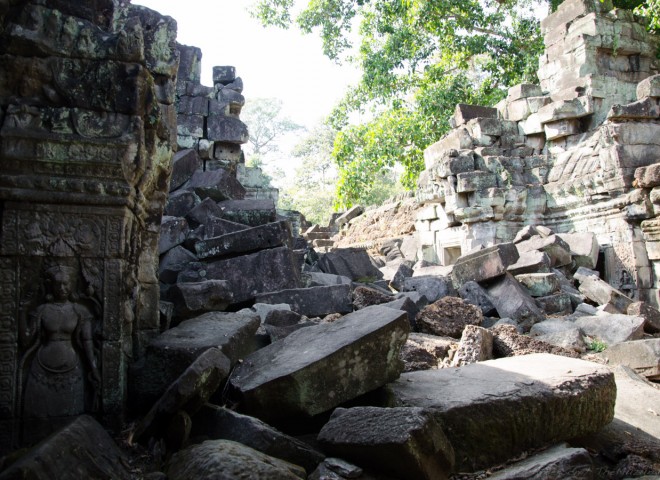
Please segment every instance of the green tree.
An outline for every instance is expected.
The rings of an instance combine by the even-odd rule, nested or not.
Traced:
[[[247,151],[248,156],[260,156],[259,162],[264,163],[263,156],[276,151],[279,149],[278,140],[288,133],[305,128],[283,115],[282,110],[283,105],[281,100],[276,98],[255,98],[247,101],[245,106],[241,112],[241,120],[248,126],[249,136]]]

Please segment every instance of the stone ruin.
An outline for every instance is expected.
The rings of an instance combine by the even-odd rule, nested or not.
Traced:
[[[41,442],[0,459],[0,479],[64,477],[117,478],[262,478],[267,479],[621,478],[660,474],[660,391],[645,379],[660,380],[660,311],[656,310],[653,244],[656,110],[654,53],[658,43],[631,14],[593,0],[568,0],[543,22],[548,50],[541,60],[541,86],[516,86],[496,109],[458,105],[454,130],[426,151],[427,166],[417,194],[364,212],[359,206],[297,236],[296,213],[277,211],[275,193],[245,164],[241,149],[248,133],[240,118],[243,84],[232,67],[214,67],[212,88],[200,84],[201,50],[175,43],[175,22],[148,9],[108,0],[86,5],[14,1],[0,17],[3,78],[0,82],[1,221],[0,260],[5,265],[0,356],[0,453]],[[596,340],[609,348],[596,355]]]

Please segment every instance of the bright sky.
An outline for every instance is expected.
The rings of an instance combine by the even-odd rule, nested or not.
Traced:
[[[178,25],[178,43],[195,46],[202,49],[202,84],[212,85],[212,66],[233,65],[244,83],[244,96],[248,99],[260,97],[275,97],[282,100],[284,113],[297,123],[310,127],[324,119],[330,112],[335,103],[342,97],[348,85],[355,83],[358,78],[357,72],[350,67],[337,65],[323,56],[320,40],[317,35],[303,35],[294,27],[288,30],[262,27],[257,20],[250,17],[246,9],[252,4],[252,0],[133,0],[133,4],[143,5],[174,18]]]

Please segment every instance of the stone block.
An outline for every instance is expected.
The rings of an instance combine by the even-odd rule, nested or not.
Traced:
[[[544,106],[538,110],[536,114],[540,123],[544,124],[553,123],[567,119],[577,119],[594,113],[594,101],[592,97],[588,96],[584,96],[569,100],[559,100]]]
[[[191,252],[182,246],[176,246],[168,251],[161,259],[159,263],[159,281],[166,284],[171,284],[175,283],[179,272],[180,272],[185,268],[188,263],[198,261],[197,257]]]
[[[576,359],[546,354],[532,354],[477,363],[454,369],[431,370],[406,373],[394,382],[386,386],[389,407],[419,407],[429,409],[442,423],[456,453],[456,471],[471,472],[503,462],[519,452],[594,432],[611,422],[614,412],[616,389],[613,375],[607,367]]]
[[[433,168],[436,175],[440,178],[446,178],[452,175],[456,175],[460,173],[469,172],[475,170],[475,163],[474,156],[471,152],[467,154],[459,154],[455,156],[443,155],[442,158],[432,163],[428,168]],[[428,159],[426,152],[433,152],[433,150],[426,149],[425,152],[425,159]]]
[[[543,95],[541,87],[537,85],[533,84],[518,84],[508,89],[507,102],[511,102],[522,98],[537,97]]]
[[[480,308],[484,316],[490,316],[496,313],[495,308],[485,289],[475,281],[467,281],[460,287],[459,292],[460,297],[467,302]]]
[[[652,120],[660,118],[660,107],[656,99],[646,98],[625,105],[613,104],[607,115],[607,119],[611,121],[628,120],[632,119],[643,120]]]
[[[657,381],[660,377],[660,338],[630,341],[628,341],[616,344],[609,347],[603,352],[599,354],[609,365],[622,365],[632,369],[640,375],[651,381]]]
[[[172,160],[172,172],[170,182],[170,192],[175,191],[190,179],[196,171],[202,167],[202,162],[195,150],[191,149],[184,149],[175,153]]]
[[[159,256],[184,242],[189,230],[189,227],[185,218],[165,216],[163,216],[161,221],[160,232],[158,247]]]
[[[196,171],[190,179],[186,182],[182,188],[194,191],[201,199],[210,198],[217,202],[225,200],[242,200],[245,196],[245,189],[225,168],[211,171]]]
[[[525,287],[532,297],[544,297],[557,292],[561,286],[558,277],[553,273],[549,272],[547,273],[528,273],[516,275],[515,279]]]
[[[648,333],[656,333],[660,332],[660,311],[645,302],[633,302],[628,307],[626,312],[628,315],[639,316],[643,317],[645,320],[644,330]]]
[[[244,199],[242,200],[225,200],[217,203],[222,212],[222,218],[236,223],[254,227],[276,221],[276,213],[275,204],[272,199]]]
[[[552,235],[545,237],[539,235],[516,244],[518,251],[521,255],[526,252],[537,250],[546,253],[550,259],[552,268],[570,264],[572,259],[570,251],[570,247],[559,235]]]
[[[573,309],[573,303],[571,295],[565,292],[561,292],[541,297],[536,297],[535,300],[538,306],[548,315],[568,315],[572,313]]]
[[[425,151],[424,155],[426,159],[427,156],[432,157],[441,158],[444,153],[453,150],[459,151],[460,150],[471,149],[474,147],[472,138],[464,127],[459,127],[447,133],[442,139],[428,147]],[[428,149],[431,152],[427,153]]]
[[[341,215],[335,220],[335,226],[340,227],[345,224],[356,218],[364,213],[364,208],[359,205],[355,205]]]
[[[399,352],[407,337],[409,326],[406,314],[386,307],[371,306],[345,316],[333,322],[297,330],[285,338],[251,354],[234,371],[230,380],[230,396],[239,402],[241,410],[270,423],[290,419],[295,416],[302,420],[326,411],[396,379],[402,370]]]
[[[506,273],[488,284],[484,285],[501,319],[502,318],[510,318],[516,321],[526,332],[530,329],[532,325],[545,319],[543,312],[539,309],[534,300],[526,291],[515,279],[511,274]]]
[[[601,314],[597,316],[582,316],[576,319],[574,323],[586,335],[595,340],[601,341],[609,347],[618,343],[625,342],[631,340],[640,340],[643,336],[644,319],[640,317],[621,314]]]
[[[498,113],[496,108],[487,107],[463,104],[457,104],[453,117],[456,126],[458,127],[466,123],[470,120],[477,118],[490,118],[497,119]]]
[[[493,137],[498,137],[502,135],[502,126],[501,121],[497,118],[475,118],[467,121],[466,127],[474,138],[478,138],[486,136]]]
[[[382,272],[372,264],[369,256],[366,250],[358,248],[340,248],[326,253],[319,256],[318,265],[323,272],[328,273],[345,276],[354,281],[358,281],[364,283],[369,283],[383,276]]]
[[[179,65],[177,77],[177,81],[187,81],[197,83],[201,83],[201,65],[202,53],[201,49],[197,47],[184,45],[177,43],[177,50],[179,53]]]
[[[330,455],[347,459],[386,475],[398,478],[413,478],[423,480],[439,480],[448,479],[453,469],[454,461],[454,451],[441,426],[431,412],[418,408],[404,408],[355,407],[349,409],[337,408],[318,434],[318,441]]]
[[[195,138],[202,138],[204,135],[204,117],[201,115],[191,115],[179,114],[177,117],[177,135],[188,136]]]
[[[637,94],[637,99],[640,100],[649,97],[657,98],[660,97],[660,75],[654,75],[645,79],[638,83],[636,92]]]
[[[514,264],[519,258],[518,252],[515,245],[511,243],[504,243],[461,256],[454,265],[451,276],[455,288],[459,288],[468,281],[482,282],[502,275],[506,273],[508,266]]]
[[[595,268],[598,260],[599,250],[599,245],[595,234],[588,232],[586,233],[579,233],[557,234],[569,247],[572,258],[577,267],[585,267],[591,269]]]
[[[209,100],[207,97],[197,96],[180,96],[177,100],[177,113],[181,115],[193,115],[208,116],[209,110]]]
[[[233,301],[233,296],[231,287],[227,281],[221,280],[206,280],[201,282],[181,282],[177,283],[170,288],[167,293],[167,299],[174,303],[174,313],[176,318],[180,320],[200,315],[207,312],[216,311],[224,311]]]
[[[213,83],[216,84],[226,85],[232,83],[236,78],[236,70],[234,66],[213,66]]]
[[[336,313],[345,314],[353,311],[352,298],[352,288],[351,284],[337,284],[335,285],[317,286],[313,287],[288,289],[257,294],[255,297],[257,303],[278,304],[288,304],[294,312],[310,317],[323,317],[327,315]]]
[[[552,478],[558,479],[563,478],[574,480],[589,480],[595,477],[595,469],[589,451],[583,448],[571,448],[566,443],[555,446],[510,465],[506,466],[489,477],[490,480],[504,480]]]
[[[456,190],[458,193],[473,192],[478,190],[482,190],[498,186],[496,175],[492,173],[484,171],[473,171],[471,172],[466,172],[457,174],[457,181]]]
[[[195,245],[195,249],[197,256],[201,259],[220,258],[232,255],[244,254],[269,248],[273,248],[291,244],[292,238],[289,221],[280,221],[245,229],[235,232],[199,241]]]
[[[478,362],[489,360],[493,359],[493,335],[489,330],[475,325],[468,325],[464,328],[458,348],[454,354],[451,364],[452,367],[458,367]]]
[[[468,325],[481,325],[483,319],[483,315],[480,308],[463,301],[460,297],[446,296],[423,308],[416,317],[416,324],[417,330],[423,333],[428,333],[440,336],[446,336],[454,338],[460,338],[464,329]]]
[[[439,299],[448,295],[454,295],[455,291],[450,277],[446,276],[427,275],[405,278],[403,282],[403,292],[416,292],[425,297],[430,302],[434,302]]]
[[[513,264],[507,267],[508,272],[515,276],[523,274],[536,273],[546,273],[550,271],[552,262],[547,253],[537,250],[532,250],[520,253],[519,259]]]
[[[162,215],[176,217],[185,217],[188,213],[191,210],[199,204],[201,200],[195,192],[190,190],[179,190],[171,193],[169,196]]]
[[[575,119],[566,119],[543,124],[546,137],[548,141],[576,134],[581,132],[580,122]]]
[[[211,115],[207,119],[207,136],[208,140],[226,143],[239,144],[243,144],[247,142],[249,138],[247,126],[237,118],[229,116]]]
[[[583,294],[590,300],[600,305],[609,305],[617,311],[621,313],[627,312],[628,308],[634,301],[621,292],[599,278],[590,277],[580,280],[579,291]]]
[[[660,163],[655,163],[655,164],[644,167],[637,168],[634,174],[636,186],[640,188],[652,188],[660,186]]]

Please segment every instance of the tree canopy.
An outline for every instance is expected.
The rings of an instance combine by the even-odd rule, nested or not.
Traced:
[[[338,169],[337,207],[345,208],[364,199],[364,195],[372,189],[382,171],[400,164],[405,169],[401,181],[405,188],[413,188],[419,173],[423,168],[422,151],[449,130],[448,121],[457,103],[492,105],[504,97],[507,87],[523,82],[537,83],[536,72],[543,45],[539,24],[540,12],[557,6],[558,0],[305,0],[259,0],[253,12],[263,24],[285,27],[295,24],[305,33],[317,32],[322,39],[324,53],[335,61],[356,63],[362,71],[361,79],[335,108],[327,121],[337,132],[333,153]],[[620,0],[617,6],[634,7],[644,2],[630,0]],[[350,121],[357,111],[364,120],[357,123]],[[660,8],[660,0],[648,0],[647,4]],[[296,4],[304,3],[302,10],[296,10]]]

